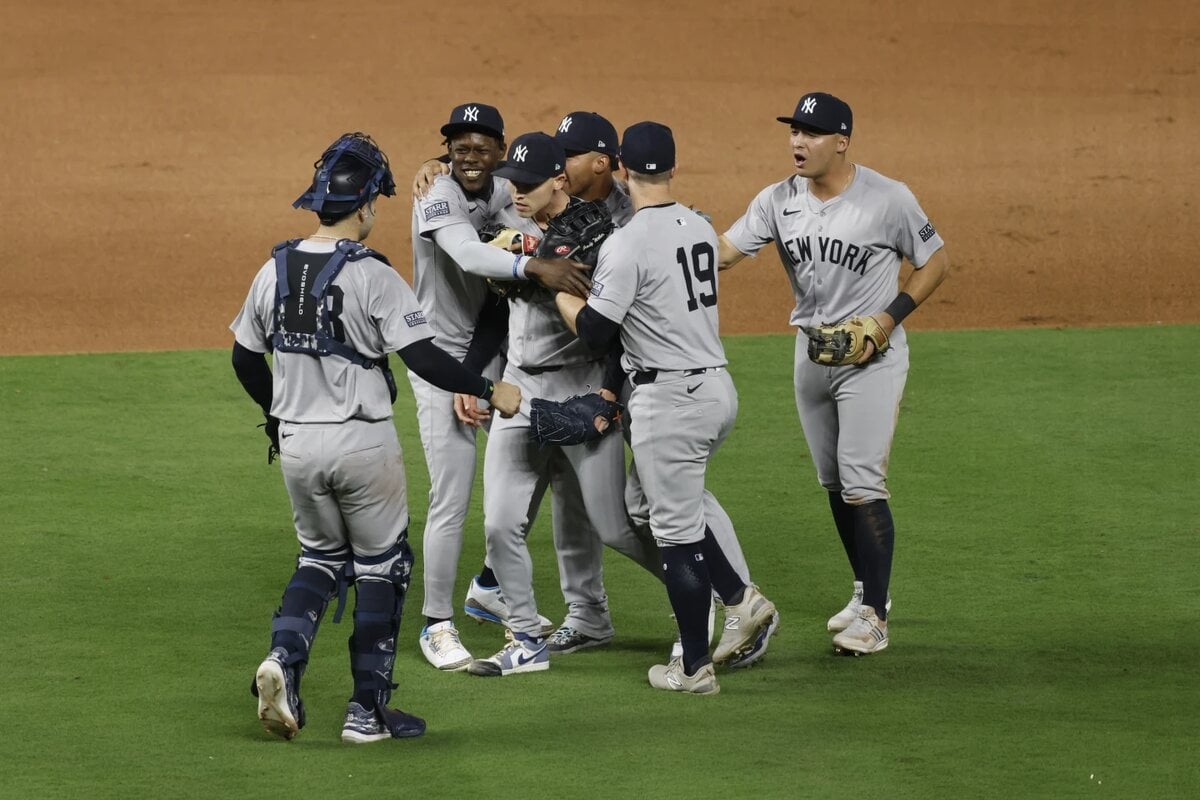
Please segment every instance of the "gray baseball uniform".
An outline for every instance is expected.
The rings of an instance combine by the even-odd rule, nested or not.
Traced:
[[[624,456],[622,439],[609,435],[595,442],[569,447],[542,447],[529,438],[528,400],[537,397],[556,400],[596,390],[603,381],[604,366],[563,323],[551,292],[537,289],[512,299],[505,380],[519,386],[524,398],[520,415],[494,421],[486,446],[484,462],[484,510],[488,555],[508,603],[512,630],[537,637],[540,631],[532,586],[532,564],[525,541],[547,486],[556,487],[556,541],[564,537],[562,521],[590,525],[600,541],[624,554],[657,576],[657,556],[652,542],[637,535],[630,524],[624,505]],[[567,623],[598,639],[612,634],[598,569],[559,576],[570,610]],[[509,209],[501,214],[502,223],[539,237],[543,232],[530,220],[519,217]]]
[[[303,353],[275,352],[271,415],[280,419],[281,464],[292,505],[297,536],[305,550],[329,553],[350,548],[356,556],[375,556],[392,549],[408,526],[405,476],[400,447],[393,424],[390,393],[379,370],[367,370],[340,357],[317,358]],[[392,267],[372,257],[348,262],[332,283],[341,290],[341,310],[337,317],[349,345],[366,357],[379,358],[433,336],[414,293]],[[241,346],[256,353],[268,353],[274,327],[276,272],[273,258],[257,273],[242,309],[230,327]],[[314,270],[335,250],[332,242],[303,241],[295,250],[314,255]],[[390,563],[355,565],[359,573],[377,568],[386,572]]]
[[[473,258],[482,254],[501,264],[506,274],[511,268],[512,257],[478,243],[477,229],[511,203],[506,180],[494,177],[489,197],[469,197],[452,177],[438,177],[426,196],[414,204],[412,227],[413,270],[415,291],[434,334],[435,344],[461,360],[467,351],[478,315],[488,293],[486,279],[463,268],[441,245],[464,249],[463,235],[484,249],[464,248]],[[429,507],[422,539],[424,574],[423,615],[440,619],[453,617],[453,592],[476,467],[476,429],[459,423],[453,411],[453,395],[435,387],[411,371],[407,372],[416,401],[419,429],[430,479]],[[484,376],[494,380],[503,369],[499,359],[484,371]]]
[[[906,185],[859,165],[848,189],[824,203],[810,193],[807,179],[795,176],[764,188],[752,202],[746,213],[723,235],[738,250],[751,256],[774,240],[797,301],[790,320],[794,326],[809,326],[881,312],[896,295],[902,257],[920,269],[944,243]],[[887,462],[908,368],[908,351],[904,329],[898,325],[891,337],[891,347],[864,366],[819,367],[807,358],[807,337],[798,331],[794,375],[796,401],[803,429],[822,487],[842,494],[847,503],[858,504],[890,497],[886,487]],[[840,426],[838,414],[855,421],[853,426]]]
[[[635,374],[629,403],[633,453],[649,504],[650,525],[656,539],[672,545],[703,541],[706,524],[704,504],[696,501],[703,496],[706,464],[731,429],[737,414],[737,398],[719,337],[717,304],[716,233],[702,217],[676,203],[642,208],[627,226],[613,234],[602,246],[588,305],[607,319],[620,325],[626,371]]]

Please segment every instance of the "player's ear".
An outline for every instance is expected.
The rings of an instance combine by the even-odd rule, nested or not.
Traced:
[[[846,136],[839,136],[836,151],[839,153],[844,153],[848,150],[850,143],[850,138]]]
[[[557,191],[562,191],[566,184],[567,179],[565,173],[559,175],[554,177],[554,189]]]
[[[611,171],[611,159],[605,154],[600,154],[593,160],[592,169],[595,175],[602,175]]]

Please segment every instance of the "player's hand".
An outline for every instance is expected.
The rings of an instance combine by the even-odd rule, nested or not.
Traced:
[[[503,381],[495,382],[490,402],[504,418],[510,418],[519,412],[521,401],[521,392],[517,386]]]
[[[591,280],[588,274],[592,267],[580,262],[568,259],[533,258],[526,264],[525,274],[552,291],[560,291],[587,299],[591,286]]]
[[[455,393],[453,397],[454,412],[459,421],[466,425],[476,428],[481,428],[484,421],[488,420],[491,415],[491,409],[480,406],[478,396]]]
[[[451,171],[450,166],[436,159],[432,159],[423,163],[415,175],[412,186],[413,200],[419,200],[425,197],[437,177],[441,175],[448,175]]]
[[[617,402],[618,399],[616,394],[608,389],[602,388],[597,393],[606,400],[610,402]]]
[[[885,312],[881,312],[873,315],[873,319],[878,323],[883,330],[886,336],[890,339],[895,327],[895,322],[891,315]],[[869,363],[876,353],[877,349],[875,344],[869,337],[864,344],[864,354],[855,362],[854,366],[864,366]]]

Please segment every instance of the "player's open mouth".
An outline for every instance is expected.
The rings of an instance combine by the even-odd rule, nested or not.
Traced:
[[[483,171],[479,169],[463,169],[462,172],[465,177],[469,180],[475,180],[479,178],[483,173]]]
[[[803,167],[807,160],[805,156],[797,154],[794,154],[794,158],[795,166],[799,168]]]

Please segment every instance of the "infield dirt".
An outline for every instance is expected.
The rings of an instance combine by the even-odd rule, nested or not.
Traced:
[[[455,103],[476,100],[500,106],[510,135],[554,128],[562,114],[581,109],[600,111],[620,128],[651,118],[672,126],[679,142],[678,198],[710,213],[721,231],[738,217],[759,189],[790,174],[786,129],[775,121],[807,90],[833,91],[855,108],[852,158],[909,184],[946,240],[954,268],[951,279],[908,324],[920,329],[1196,322],[1200,280],[1195,269],[1200,105],[1200,10],[1187,2],[993,2],[982,6],[939,0],[843,3],[835,14],[789,2],[621,2],[583,9],[538,0],[486,15],[475,6],[367,2],[338,13],[320,2],[95,3],[52,1],[8,9],[0,73],[4,254],[0,264],[8,302],[0,319],[0,354],[224,347],[232,341],[227,326],[273,242],[312,230],[311,217],[291,209],[323,147],[346,129],[371,132],[391,156],[401,194],[383,203],[372,243],[409,277],[410,176],[421,161],[441,151],[438,129]],[[723,278],[721,308],[725,333],[785,331],[791,298],[778,258],[771,250]]]

